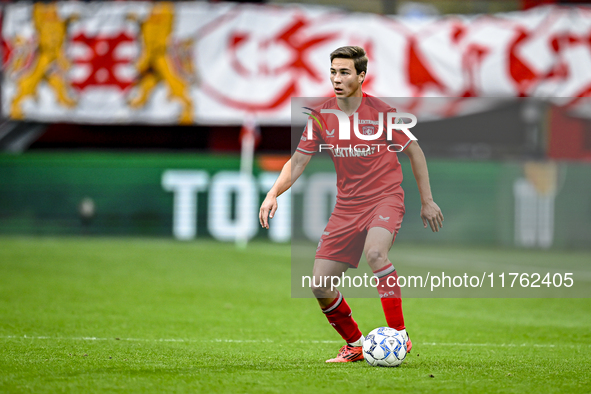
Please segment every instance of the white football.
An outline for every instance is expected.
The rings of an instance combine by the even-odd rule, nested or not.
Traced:
[[[382,327],[372,330],[365,338],[363,345],[363,354],[365,359],[369,365],[373,366],[394,367],[400,365],[406,357],[407,350],[406,339],[399,331],[389,327]]]

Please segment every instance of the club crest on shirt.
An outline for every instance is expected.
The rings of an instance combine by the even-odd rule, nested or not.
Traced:
[[[365,135],[371,135],[375,134],[375,129],[373,125],[369,125],[367,126],[363,126],[362,129],[362,134]]]

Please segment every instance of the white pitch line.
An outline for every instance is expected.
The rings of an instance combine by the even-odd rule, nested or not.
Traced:
[[[433,346],[455,346],[478,347],[529,347],[527,346],[536,347],[546,347],[553,348],[558,346],[549,344],[529,344],[525,343],[521,344],[508,344],[478,343],[430,343],[423,343],[420,345]],[[560,345],[560,347],[568,347],[585,346],[583,343],[579,345]],[[587,346],[591,346],[591,345],[587,345]]]
[[[61,337],[39,336],[31,336],[25,335],[23,336],[0,336],[0,339],[27,339],[50,340],[62,340],[85,341],[105,341],[114,340],[144,342],[204,342],[227,343],[272,343],[276,341],[268,339],[262,340],[221,339],[202,340],[192,339],[172,338],[152,339],[130,338],[122,338],[82,337]],[[315,340],[305,341],[301,340],[293,342],[300,343],[340,343],[343,341],[325,340]]]
[[[96,341],[114,341],[119,340],[123,341],[146,342],[186,342],[201,343],[205,342],[224,343],[275,343],[272,339],[259,340],[237,339],[217,339],[205,340],[174,338],[151,339],[131,338],[113,338],[91,337],[62,337],[40,336],[0,336],[0,339],[27,339],[50,340]],[[587,344],[567,345],[563,344],[559,345],[547,344],[532,344],[524,343],[520,344],[504,343],[500,344],[490,343],[447,343],[423,342],[416,345],[430,346],[471,347],[539,347],[545,348],[564,347],[572,348],[579,347],[591,347],[591,344]],[[291,342],[304,344],[309,343],[321,343],[330,344],[337,343],[339,344],[343,341],[331,340],[299,340]]]

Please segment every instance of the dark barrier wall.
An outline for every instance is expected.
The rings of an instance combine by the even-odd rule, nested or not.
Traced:
[[[317,240],[329,215],[334,194],[334,175],[331,163],[319,157],[313,159],[291,194],[279,197],[280,207],[269,232],[261,230],[257,222],[258,206],[278,174],[256,169],[252,177],[240,179],[238,157],[187,154],[71,153],[28,153],[20,156],[0,155],[0,234],[84,234],[171,236],[188,240],[205,236],[231,242],[242,229],[248,238],[267,237],[276,242],[285,242],[296,236]],[[420,205],[417,188],[408,162],[403,159],[406,216],[397,240],[532,247],[590,247],[591,236],[591,165],[544,162],[485,162],[430,160],[429,165],[433,193],[446,218],[443,232],[436,234],[424,229],[419,217]],[[313,211],[304,208],[314,198],[324,199],[327,203]],[[290,198],[293,203],[293,216],[289,214]]]
[[[157,235],[170,235],[172,227],[173,194],[163,189],[161,182],[163,172],[170,168],[177,169],[205,169],[212,172],[239,168],[239,159],[235,157],[217,157],[202,155],[176,155],[124,154],[90,154],[62,153],[56,154],[28,154],[20,156],[0,156],[0,232],[5,233],[50,234],[70,234],[87,233],[94,234]],[[84,219],[80,214],[81,203],[86,199],[92,200],[94,207],[94,217]],[[197,212],[205,217],[206,205]]]

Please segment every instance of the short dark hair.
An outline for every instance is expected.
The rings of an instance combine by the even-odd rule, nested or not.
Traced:
[[[331,64],[335,58],[353,59],[357,75],[364,71],[367,75],[367,69],[368,59],[365,51],[362,47],[356,46],[345,46],[334,50],[330,55]]]

